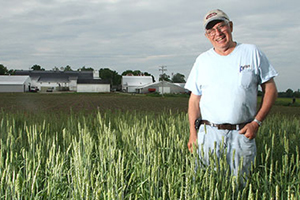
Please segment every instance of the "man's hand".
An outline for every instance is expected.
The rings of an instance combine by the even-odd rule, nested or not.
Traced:
[[[268,81],[264,83],[261,85],[263,93],[264,93],[261,103],[261,105],[255,117],[257,119],[260,121],[263,121],[269,112],[277,97],[277,90],[276,85],[273,79],[273,78]],[[244,128],[239,131],[240,134],[245,134],[246,137],[250,139],[251,139],[255,138],[259,127],[258,123],[255,122],[255,121],[251,121],[253,122],[247,124]]]
[[[246,137],[251,140],[252,139],[254,139],[256,137],[259,127],[258,123],[257,123],[253,121],[249,123],[245,125],[246,126],[242,128],[239,132],[240,134],[244,134],[245,136]]]
[[[198,148],[197,139],[197,134],[190,134],[190,136],[188,144],[188,148],[191,153],[193,153],[193,149],[195,148],[196,150]]]

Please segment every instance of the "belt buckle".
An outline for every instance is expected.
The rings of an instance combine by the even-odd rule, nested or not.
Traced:
[[[238,125],[237,123],[236,128],[237,131],[241,129],[239,129],[239,123]]]
[[[218,125],[214,123],[210,123],[211,126],[213,127],[217,127],[219,130],[219,126]]]

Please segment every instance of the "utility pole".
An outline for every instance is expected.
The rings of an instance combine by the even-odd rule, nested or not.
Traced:
[[[162,95],[163,97],[164,89],[164,82],[163,75],[166,70],[167,72],[167,69],[164,69],[168,66],[160,66],[161,70],[160,68],[159,71],[162,71],[161,78],[162,76]]]

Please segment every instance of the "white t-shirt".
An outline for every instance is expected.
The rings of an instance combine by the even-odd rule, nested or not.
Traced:
[[[198,56],[191,71],[185,86],[185,88],[189,90],[196,95],[201,95],[200,108],[202,118],[214,123],[228,123],[235,124],[252,121],[256,113],[258,84],[259,85],[278,75],[274,68],[269,62],[267,58],[255,45],[238,43],[233,52],[226,56],[222,56],[216,53],[213,48],[205,52]]]

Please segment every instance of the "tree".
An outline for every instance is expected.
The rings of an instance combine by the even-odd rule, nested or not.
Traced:
[[[15,71],[17,70],[10,69],[8,72],[8,74],[13,75],[15,75]]]
[[[64,69],[63,71],[73,71],[71,67],[72,66],[67,65]]]
[[[147,72],[144,72],[144,76],[151,76],[152,77],[152,81],[155,82],[155,77]]]
[[[170,77],[170,76],[165,73],[161,74],[159,77],[159,81],[166,81],[171,82]]]
[[[60,71],[60,69],[59,68],[55,66],[52,70],[53,71]]]
[[[185,83],[186,81],[185,80],[185,76],[183,74],[177,73],[174,75],[173,74],[172,81],[174,83]]]
[[[88,68],[87,69],[84,65],[83,67],[78,69],[77,71],[94,71],[94,69],[90,67]]]
[[[39,65],[36,64],[32,66],[31,69],[35,71],[44,71],[46,70]]]
[[[135,71],[131,70],[127,70],[125,71],[120,75],[124,76],[128,75],[137,76],[150,76],[152,77],[152,81],[155,82],[155,80],[154,76],[147,72],[142,72],[139,70],[133,70]]]
[[[121,80],[122,76],[120,75],[115,71],[113,71],[108,68],[101,68],[99,71],[99,77],[104,80],[110,80],[111,85],[119,85],[121,84]]]
[[[136,75],[133,73],[135,72],[131,70],[127,70],[125,71],[121,74],[122,76],[131,75]]]
[[[143,73],[139,70],[134,70],[133,73],[135,76],[143,76]]]
[[[291,89],[287,89],[286,92],[286,97],[293,97],[293,90]]]
[[[144,76],[145,74],[145,73],[149,74],[146,72],[142,72],[139,70],[127,70],[123,72],[122,75],[123,76],[130,74],[134,75],[135,76]]]
[[[300,98],[300,92],[296,91],[294,91],[293,96],[293,97]]]
[[[0,75],[4,75],[8,73],[8,69],[2,64],[0,64]]]

